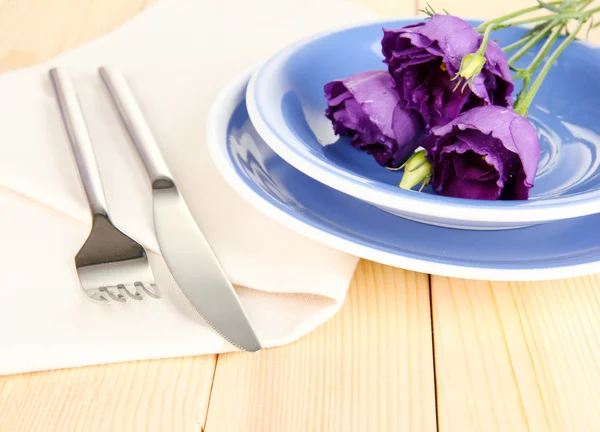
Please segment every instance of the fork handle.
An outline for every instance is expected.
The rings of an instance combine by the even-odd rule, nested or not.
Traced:
[[[66,71],[60,68],[52,68],[49,73],[53,85],[65,128],[72,148],[91,211],[95,215],[99,214],[108,216],[108,209],[98,168],[90,137],[76,92],[69,76]]]
[[[139,106],[121,72],[113,67],[106,66],[99,69],[99,73],[120,115],[129,135],[141,156],[149,176],[153,189],[167,189],[175,186],[171,174]]]

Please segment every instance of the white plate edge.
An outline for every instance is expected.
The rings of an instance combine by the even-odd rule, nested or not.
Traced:
[[[280,142],[259,114],[255,97],[255,88],[257,76],[267,63],[275,57],[282,56],[287,52],[310,41],[336,32],[364,26],[404,19],[408,20],[418,18],[409,16],[377,19],[341,26],[312,35],[287,46],[259,65],[250,78],[246,93],[247,107],[250,118],[258,133],[276,153],[291,165],[315,179],[342,192],[379,206],[390,207],[390,198],[395,204],[390,208],[419,208],[415,213],[435,217],[442,217],[462,223],[466,222],[479,223],[521,223],[532,224],[549,222],[585,216],[600,212],[600,197],[590,197],[583,201],[570,204],[549,204],[536,207],[517,209],[506,208],[493,210],[469,206],[461,207],[459,203],[453,204],[426,202],[406,196],[398,196],[385,191],[369,190],[365,187],[357,184],[350,178],[340,177],[309,162],[305,162],[303,158]],[[471,219],[465,219],[465,213],[469,215]],[[479,18],[462,18],[466,19],[481,19]]]
[[[239,99],[232,101],[238,93],[244,93],[243,88],[257,69],[257,65],[253,65],[237,76],[221,90],[210,108],[207,119],[206,144],[210,155],[218,170],[230,186],[244,199],[271,219],[296,232],[317,242],[349,254],[355,256],[387,265],[411,271],[441,276],[474,280],[497,281],[542,281],[583,276],[598,273],[600,269],[600,261],[570,266],[552,267],[544,267],[536,269],[497,269],[468,267],[444,264],[396,255],[358,244],[338,237],[297,219],[269,203],[257,194],[238,177],[233,166],[219,142],[219,138],[223,130],[227,128],[231,113],[227,110],[229,104],[238,105]]]

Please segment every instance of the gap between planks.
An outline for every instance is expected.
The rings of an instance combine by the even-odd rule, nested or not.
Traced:
[[[427,276],[361,260],[351,284],[348,296],[340,312],[323,325],[299,340],[281,347],[264,350],[258,353],[232,353],[219,355],[209,404],[205,432],[242,430],[246,432],[302,432],[312,430],[321,432],[356,431],[433,432],[437,430],[436,420],[429,285]]]

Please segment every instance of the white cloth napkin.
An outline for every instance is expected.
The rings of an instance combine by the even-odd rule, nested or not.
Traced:
[[[270,347],[292,342],[320,325],[339,310],[358,259],[313,242],[283,227],[250,206],[227,185],[210,160],[205,145],[205,120],[209,109],[219,90],[234,76],[293,41],[322,29],[371,18],[371,14],[358,6],[333,0],[244,0],[221,2],[210,0],[161,0],[115,31],[41,65],[4,74],[0,79],[0,374],[4,374],[134,360],[235,351],[203,322],[179,291],[159,254],[152,228],[151,195],[147,177],[133,145],[129,142],[97,73],[97,67],[107,64],[120,66],[145,112],[165,157],[192,212],[216,252],[250,314],[264,345]],[[115,221],[124,231],[151,249],[151,262],[165,299],[103,306],[88,300],[81,290],[72,259],[89,232],[90,218],[87,204],[46,71],[57,64],[71,72],[90,129],[109,206]]]

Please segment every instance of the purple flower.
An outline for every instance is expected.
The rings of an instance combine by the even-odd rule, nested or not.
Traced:
[[[401,108],[399,97],[393,86],[393,81],[387,71],[380,70],[359,73],[344,79],[329,82],[324,87],[327,103],[326,116],[332,121],[335,134],[351,136],[351,142],[354,147],[362,149],[372,155],[380,165],[395,168],[402,164],[416,148],[423,133],[422,120],[414,113],[410,114]]]
[[[434,15],[430,20],[395,30],[385,30],[382,42],[382,51],[404,108],[417,110],[424,119],[426,128],[444,124],[454,119],[462,112],[478,106],[487,105],[512,106],[512,94],[514,87],[505,55],[496,43],[489,41],[485,53],[486,61],[482,69],[473,79],[470,86],[461,91],[462,84],[454,91],[458,80],[451,81],[459,71],[463,57],[477,51],[481,44],[483,37],[467,22],[457,17],[448,15]]]
[[[540,153],[539,140],[534,126],[525,118],[517,114],[510,108],[495,106],[476,107],[464,113],[448,124],[431,129],[430,134],[420,143],[427,150],[427,157],[433,165],[432,185],[437,194],[455,197],[494,200],[527,199],[536,174]]]

